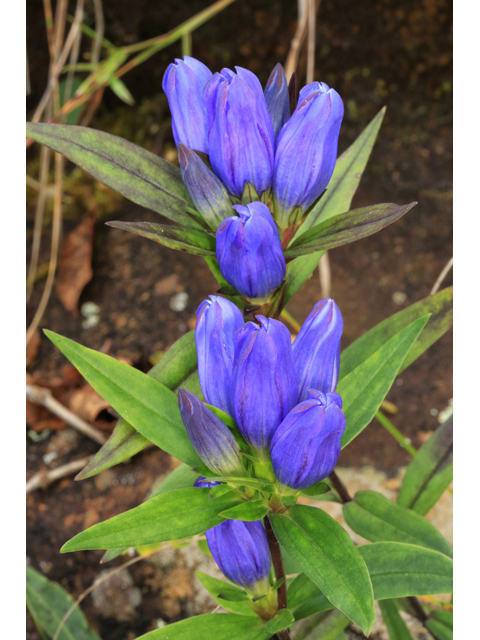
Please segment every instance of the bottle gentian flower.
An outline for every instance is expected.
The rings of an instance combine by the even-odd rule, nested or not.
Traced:
[[[222,274],[228,283],[249,299],[264,298],[270,294],[284,280],[286,273],[286,265],[283,253],[278,230],[267,206],[261,202],[255,202],[247,205],[232,205],[239,215],[227,218],[219,227],[216,234],[216,254]]]
[[[296,377],[293,364],[290,335],[287,329],[281,322],[261,316],[257,316],[260,326],[248,321],[234,336],[235,348],[234,367],[230,397],[232,414],[244,439],[256,448],[262,457],[269,449],[271,440],[280,423],[297,403],[298,394]]]
[[[288,84],[283,67],[278,63],[273,70],[268,80],[264,92],[265,100],[273,123],[275,138],[276,139],[280,130],[290,117],[290,102]]]
[[[245,588],[253,595],[265,595],[269,589],[268,578],[271,567],[271,562],[268,544],[265,531],[260,521],[247,522],[229,519],[205,532],[209,548],[218,566],[227,578]]]
[[[238,444],[228,427],[201,401],[192,393],[184,389],[180,389],[178,395],[179,407],[183,422],[192,443],[199,456],[209,469],[222,476],[240,476],[244,475],[241,452]]]
[[[340,396],[336,393],[325,394],[320,391],[309,389],[310,398],[297,405],[287,416],[278,428],[273,437],[271,449],[272,464],[276,477],[284,485],[297,490],[305,489],[324,479],[333,471],[341,451],[341,437],[345,429],[346,419],[341,407],[342,403]]]
[[[210,300],[205,300],[199,307],[197,311],[197,320],[195,332],[199,380],[204,397],[208,403],[217,407],[224,411],[229,413],[230,401],[230,386],[233,368],[234,350],[233,336],[235,331],[243,326],[244,322],[242,314],[238,307],[226,299],[218,296],[210,296]]]
[[[343,321],[341,313],[333,299],[324,299],[317,303],[305,321],[292,346],[294,363],[299,389],[299,401],[306,400],[309,396],[308,389],[312,388],[327,393],[335,391],[338,380],[340,361],[340,343],[343,330]]]
[[[209,135],[208,139],[209,157],[213,170],[223,183],[231,195],[241,198],[246,183],[251,183],[259,195],[271,188],[274,162],[274,130],[259,80],[253,73],[240,67],[236,67],[237,74],[227,68],[214,75],[205,87],[204,95],[207,112]]]
[[[211,229],[216,230],[221,223],[231,215],[231,202],[227,190],[218,178],[195,153],[179,142],[178,147],[178,154],[183,181],[197,209],[209,225]]]
[[[323,83],[315,82],[303,88],[300,93],[298,104],[294,113],[279,133],[276,147],[273,191],[275,202],[276,218],[281,228],[286,228],[292,221],[292,213],[299,207],[303,213],[322,194],[331,178],[335,166],[339,132],[344,113],[343,103],[338,93]]]
[[[181,143],[191,148],[208,154],[208,143],[207,114],[203,89],[212,76],[211,71],[201,62],[190,56],[184,56],[184,60],[178,59],[168,67],[163,78],[162,87],[167,96],[172,117],[172,127],[175,144]]]

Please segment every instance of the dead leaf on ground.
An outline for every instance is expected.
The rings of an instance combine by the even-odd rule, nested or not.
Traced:
[[[76,227],[66,238],[62,251],[59,263],[59,271],[56,283],[56,292],[62,303],[67,310],[77,314],[79,298],[85,286],[91,279],[93,275],[91,264],[93,248],[93,237],[95,220],[93,216],[89,216],[86,220]]]
[[[27,367],[33,362],[36,357],[41,340],[40,335],[37,328],[32,335],[26,347],[26,365]]]
[[[87,384],[73,392],[70,398],[69,405],[70,410],[76,415],[90,423],[96,423],[100,413],[110,407],[110,404],[103,399],[90,385]],[[105,420],[101,420],[101,422],[105,422]]]
[[[183,287],[180,282],[177,274],[172,274],[159,281],[155,284],[155,291],[157,295],[168,295],[179,292],[183,291]]]

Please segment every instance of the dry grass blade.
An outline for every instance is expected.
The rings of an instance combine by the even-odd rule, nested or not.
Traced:
[[[444,268],[439,275],[430,293],[430,296],[434,295],[439,289],[443,281],[452,267],[453,265],[453,255],[452,257],[445,266]]]
[[[43,224],[47,187],[48,177],[50,166],[51,150],[44,146],[41,150],[40,159],[40,164],[39,189],[35,212],[32,249],[32,253],[27,278],[27,287],[26,298],[28,303],[30,298],[35,280],[35,275],[37,271],[38,262]]]
[[[95,27],[96,37],[92,44],[91,54],[90,59],[91,63],[97,64],[100,58],[100,54],[102,45],[102,41],[104,33],[104,17],[102,4],[101,0],[93,0],[94,7],[95,21]]]
[[[298,0],[298,25],[294,37],[291,42],[290,50],[285,65],[285,73],[288,81],[289,81],[293,73],[297,68],[298,61],[300,50],[306,35],[308,20],[307,0]]]
[[[39,488],[45,489],[49,485],[57,480],[77,472],[86,466],[94,456],[92,455],[71,462],[49,471],[41,471],[35,474],[26,482],[26,493],[28,493]]]

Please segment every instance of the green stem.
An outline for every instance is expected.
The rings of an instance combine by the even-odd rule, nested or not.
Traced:
[[[381,424],[397,441],[397,442],[413,456],[415,456],[417,452],[408,439],[404,437],[401,433],[390,421],[381,411],[378,411],[375,416]]]
[[[280,314],[291,326],[297,333],[301,330],[301,326],[286,309],[283,309]]]

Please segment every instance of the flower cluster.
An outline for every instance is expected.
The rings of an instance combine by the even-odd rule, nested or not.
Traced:
[[[163,80],[163,87],[170,105],[174,138],[177,145],[182,176],[187,189],[196,207],[212,230],[217,231],[217,256],[224,278],[243,295],[251,299],[266,297],[284,280],[285,270],[280,234],[290,229],[285,237],[290,239],[308,210],[323,193],[331,177],[335,166],[339,131],[344,112],[343,102],[337,92],[324,83],[312,82],[300,91],[298,102],[291,113],[291,97],[283,68],[279,63],[272,72],[264,91],[256,75],[245,69],[236,66],[236,72],[226,69],[214,74],[202,63],[186,55],[184,60],[178,59],[168,67]],[[253,267],[247,275],[239,267],[239,259],[249,254]],[[233,207],[239,215],[232,214],[232,205],[246,205]]]
[[[341,314],[333,300],[325,299],[316,304],[293,343],[286,327],[279,321],[258,316],[258,322],[244,322],[240,310],[232,303],[221,297],[211,296],[199,306],[197,314],[196,339],[199,379],[206,402],[229,414],[235,421],[242,436],[255,456],[264,463],[271,464],[276,478],[280,484],[298,491],[309,487],[323,479],[333,470],[340,452],[340,442],[345,426],[341,397],[335,392],[339,372],[340,342],[343,326]],[[220,475],[247,476],[239,444],[224,423],[203,403],[188,391],[181,390],[179,394],[180,412],[195,449],[208,467]]]

